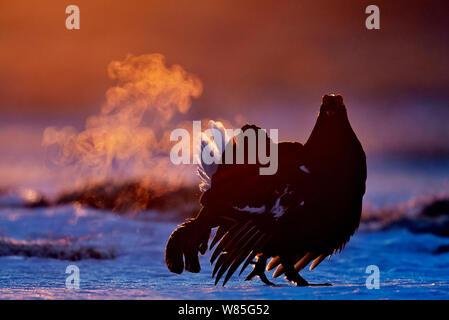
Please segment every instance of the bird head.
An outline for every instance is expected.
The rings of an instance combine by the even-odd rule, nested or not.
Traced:
[[[319,114],[317,121],[305,146],[309,151],[311,166],[315,165],[319,168],[324,169],[329,166],[329,163],[337,163],[336,160],[340,158],[345,158],[351,148],[361,149],[358,146],[358,140],[350,125],[347,115],[346,108],[343,102],[343,97],[338,94],[328,94],[323,96]]]
[[[322,102],[320,110],[320,117],[324,119],[340,119],[346,117],[346,108],[344,104],[342,95],[338,94],[327,94],[322,97]]]

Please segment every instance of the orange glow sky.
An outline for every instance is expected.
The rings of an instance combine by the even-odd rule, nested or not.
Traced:
[[[434,1],[425,5],[420,1],[389,1],[381,6],[381,31],[367,31],[364,27],[366,1],[312,1],[181,1],[90,1],[76,1],[81,11],[81,30],[68,32],[64,26],[66,6],[74,1],[51,1],[2,1],[0,15],[2,48],[0,55],[2,109],[8,108],[16,112],[63,113],[90,107],[94,103],[102,100],[105,89],[110,86],[105,70],[109,61],[123,58],[128,53],[138,54],[158,52],[164,54],[170,63],[178,63],[189,71],[198,75],[206,85],[200,106],[218,109],[222,105],[232,108],[255,105],[267,95],[274,101],[280,95],[291,101],[302,101],[305,96],[313,97],[329,90],[353,92],[361,96],[395,94],[387,91],[429,90],[448,90],[448,51],[446,11]]]
[[[449,115],[446,95],[449,91],[449,50],[447,16],[449,7],[445,1],[298,1],[232,0],[158,1],[43,0],[38,1],[1,1],[0,6],[0,147],[6,153],[3,162],[23,161],[24,155],[40,157],[40,136],[45,127],[51,125],[70,125],[81,126],[87,117],[99,111],[106,90],[114,84],[105,71],[112,60],[122,60],[128,54],[162,53],[169,65],[178,64],[201,79],[204,91],[199,99],[195,99],[187,118],[198,119],[205,117],[255,122],[265,127],[279,127],[281,137],[304,140],[313,123],[322,93],[339,92],[344,95],[354,126],[366,143],[368,150],[442,148],[447,144],[449,133],[445,121]],[[369,31],[364,28],[365,6],[377,3],[381,10],[381,30]],[[81,29],[76,31],[65,30],[65,6],[77,3],[81,12]],[[11,137],[16,139],[12,146]]]

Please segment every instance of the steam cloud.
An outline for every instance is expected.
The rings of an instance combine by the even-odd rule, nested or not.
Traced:
[[[101,180],[125,175],[130,176],[144,172],[148,175],[156,171],[162,176],[161,171],[170,165],[168,157],[160,155],[169,152],[170,146],[166,139],[171,120],[176,113],[185,114],[191,107],[191,99],[201,96],[203,83],[195,76],[187,73],[180,65],[166,66],[164,57],[161,53],[137,56],[129,55],[122,61],[112,61],[108,67],[108,76],[118,81],[118,85],[106,90],[106,103],[102,106],[100,114],[89,117],[86,122],[84,131],[78,132],[72,127],[57,128],[51,127],[46,128],[43,134],[42,144],[47,148],[50,162],[74,169],[77,177]]]

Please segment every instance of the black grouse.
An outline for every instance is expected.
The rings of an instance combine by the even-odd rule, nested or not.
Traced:
[[[206,254],[212,229],[218,228],[210,245],[211,250],[216,246],[211,256],[211,264],[215,263],[213,274],[216,284],[224,276],[223,286],[239,267],[241,274],[250,263],[255,266],[246,281],[258,276],[265,284],[272,284],[264,273],[275,268],[274,279],[285,272],[285,278],[299,286],[311,285],[298,273],[311,262],[311,270],[336,251],[340,252],[359,226],[367,173],[365,153],[349,122],[342,95],[323,95],[319,116],[308,140],[304,145],[297,142],[279,142],[278,147],[278,171],[273,175],[260,175],[261,163],[249,164],[247,160],[248,147],[245,143],[245,163],[239,164],[199,165],[199,174],[203,181],[200,201],[201,208],[197,216],[183,223],[171,234],[166,247],[166,264],[170,271],[180,274],[185,270],[196,273],[201,270],[197,253]],[[232,139],[227,145],[222,155],[223,160],[229,147],[236,148],[236,140]],[[253,125],[244,125],[242,131],[259,128]],[[274,143],[268,138],[266,143]]]

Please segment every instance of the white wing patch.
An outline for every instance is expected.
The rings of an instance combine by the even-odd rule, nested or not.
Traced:
[[[264,205],[260,207],[251,207],[247,206],[243,208],[236,207],[233,207],[235,210],[243,212],[256,213],[260,214],[265,212],[265,205]]]
[[[271,213],[274,214],[274,217],[277,218],[281,217],[284,213],[285,212],[285,208],[284,207],[280,205],[280,198],[282,197],[279,197],[276,201],[276,202],[272,209],[271,208]]]
[[[306,166],[302,165],[301,167],[300,165],[300,170],[308,174],[310,174],[310,172],[307,168]]]
[[[280,205],[280,202],[283,196],[290,193],[288,189],[288,187],[287,186],[284,190],[284,191],[277,199],[274,205],[271,210],[271,213],[275,216],[273,217],[278,218],[282,217],[285,212],[286,208],[284,206]]]

